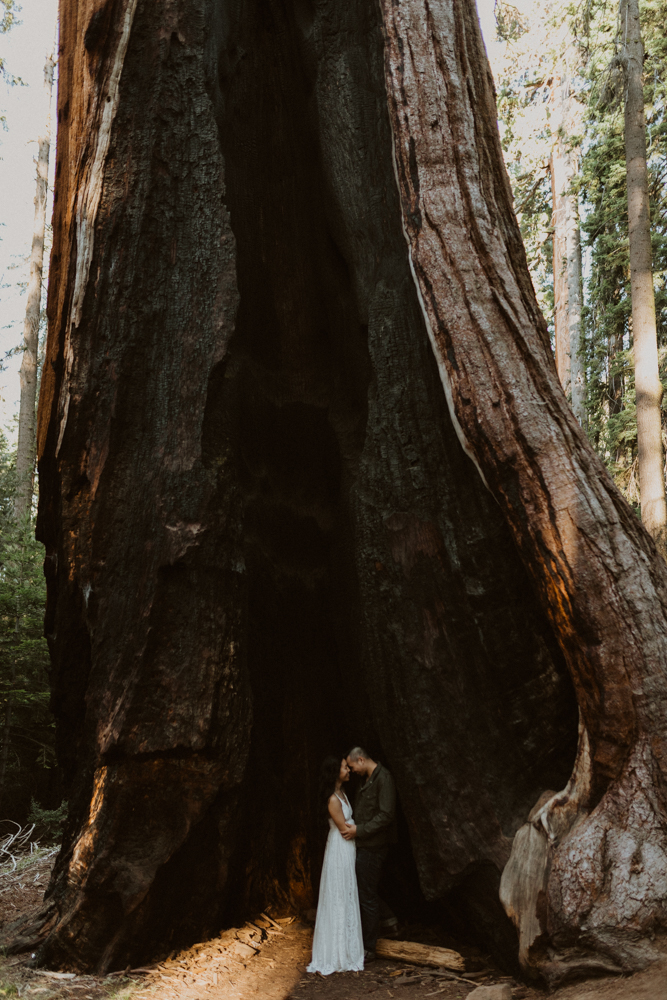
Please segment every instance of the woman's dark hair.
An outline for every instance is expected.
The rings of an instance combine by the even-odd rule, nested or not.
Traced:
[[[318,793],[318,808],[327,812],[329,799],[335,790],[335,786],[339,776],[341,766],[342,756],[330,755],[326,757],[321,766]]]

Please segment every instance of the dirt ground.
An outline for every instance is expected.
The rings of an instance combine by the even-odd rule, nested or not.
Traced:
[[[313,927],[297,918],[275,920],[264,913],[242,927],[223,932],[218,938],[200,944],[146,968],[96,977],[31,968],[29,955],[0,958],[0,996],[16,996],[38,1000],[256,1000],[360,1000],[367,997],[377,1000],[422,1000],[427,997],[439,1000],[463,1000],[478,985],[506,982],[511,986],[513,1000],[546,1000],[547,993],[502,975],[484,956],[469,950],[466,956],[466,972],[455,978],[445,970],[432,970],[378,959],[362,972],[324,976],[307,974]],[[570,984],[550,995],[556,1000],[667,1000],[667,961],[630,977],[613,977]],[[12,873],[0,873],[0,927],[40,902],[53,859],[43,852]]]

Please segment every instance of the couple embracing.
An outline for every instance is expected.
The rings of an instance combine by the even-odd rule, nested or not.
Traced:
[[[307,971],[325,975],[341,971],[359,971],[374,958],[380,920],[380,902],[378,888],[382,868],[391,844],[396,842],[396,799],[393,778],[383,766],[371,759],[361,747],[355,747],[346,758],[328,757],[322,766],[321,803],[327,807],[330,827],[323,862],[311,961]],[[355,797],[354,814],[344,788],[352,771],[362,780]]]

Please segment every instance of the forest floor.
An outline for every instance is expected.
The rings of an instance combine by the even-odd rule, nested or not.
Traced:
[[[275,921],[263,914],[243,927],[225,931],[216,939],[203,942],[148,967],[98,977],[31,968],[29,955],[0,957],[0,998],[14,996],[33,1000],[363,1000],[435,1000],[463,1000],[479,985],[509,983],[513,1000],[546,1000],[548,994],[502,974],[488,958],[474,949],[460,949],[466,960],[466,971],[460,979],[450,979],[451,973],[377,959],[361,973],[338,974],[328,977],[307,974],[313,927],[295,918]],[[667,1000],[667,961],[629,977],[612,977],[569,984],[549,995],[554,1000]],[[16,872],[0,878],[0,928],[39,905],[54,858],[43,851],[31,860],[23,860]]]

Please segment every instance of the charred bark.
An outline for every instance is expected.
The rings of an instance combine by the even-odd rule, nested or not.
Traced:
[[[57,182],[49,308],[50,333],[40,399],[40,469],[42,493],[38,532],[45,541],[48,596],[46,631],[53,655],[53,707],[58,720],[57,749],[71,786],[69,826],[52,893],[55,926],[45,954],[49,961],[106,967],[142,947],[154,948],[189,923],[194,906],[206,923],[230,852],[229,829],[236,817],[236,793],[245,768],[252,715],[242,636],[246,611],[240,566],[240,506],[236,482],[219,483],[215,468],[200,461],[202,412],[210,370],[224,355],[237,310],[234,240],[224,202],[223,166],[203,75],[203,23],[188,9],[199,46],[186,56],[175,9],[156,8],[153,35],[130,3],[104,6],[71,2],[62,6]],[[132,34],[135,99],[122,106],[119,86]],[[208,837],[213,864],[202,879],[201,839]],[[162,905],[160,884],[171,876],[174,890],[169,907]],[[160,52],[160,31],[167,31],[165,48]]]
[[[564,662],[570,660],[593,749],[593,786],[598,799],[636,743],[616,646],[623,591],[608,612],[611,636],[602,635],[600,565],[617,541],[631,573],[659,575],[652,547],[586,447],[560,388],[530,284],[500,155],[486,66],[473,8],[443,3],[437,17],[410,0],[397,7],[286,0],[83,3],[63,5],[58,164],[47,365],[40,403],[40,533],[47,546],[48,619],[59,752],[71,782],[70,823],[52,884],[41,960],[86,968],[122,966],[205,931],[236,908],[272,901],[298,908],[311,901],[317,838],[314,770],[329,747],[367,741],[395,773],[421,887],[426,897],[457,903],[508,962],[517,945],[498,904],[498,884],[515,833],[542,790],[564,786],[575,755],[576,709]],[[610,532],[594,512],[587,529],[604,553],[574,565],[562,499],[570,485],[615,518]],[[560,448],[562,481],[539,443],[551,433]],[[488,314],[498,335],[487,343],[478,326]],[[419,84],[408,56],[425,60]]]

